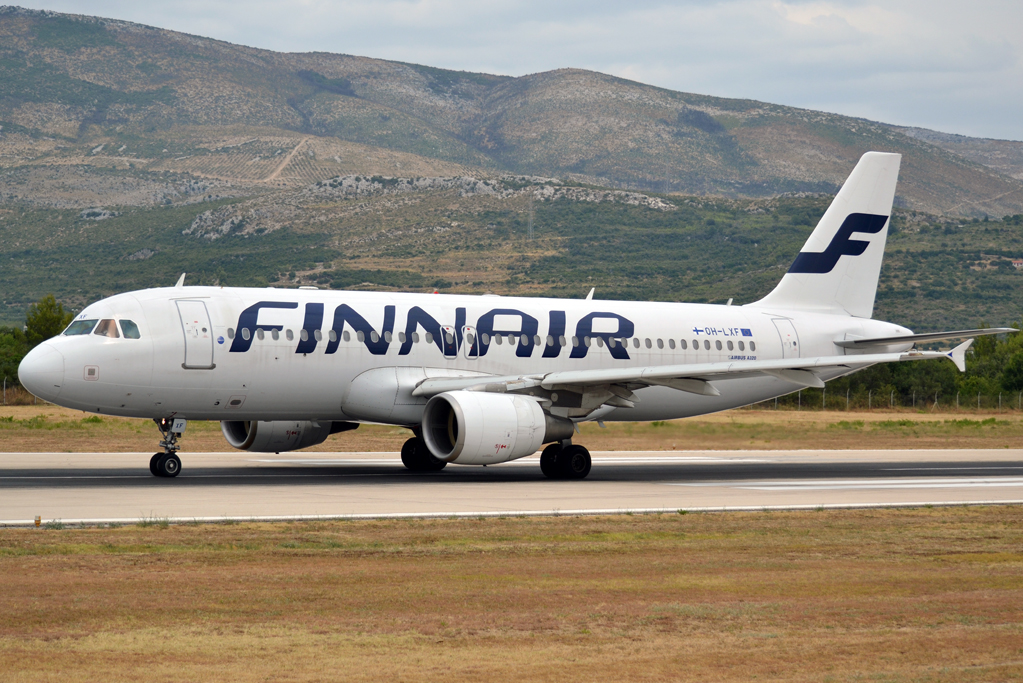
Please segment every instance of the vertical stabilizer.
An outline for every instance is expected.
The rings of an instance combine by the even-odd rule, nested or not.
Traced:
[[[820,312],[869,318],[872,314],[901,158],[899,154],[869,152],[864,154],[806,242],[787,273],[772,292],[752,306]]]

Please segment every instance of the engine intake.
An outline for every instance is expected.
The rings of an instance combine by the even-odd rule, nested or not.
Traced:
[[[571,438],[575,428],[571,421],[546,414],[535,399],[522,395],[462,391],[440,393],[429,400],[424,410],[422,426],[423,439],[434,457],[447,462],[459,464],[489,464],[503,462],[527,456],[535,452],[545,443]]]
[[[329,435],[358,427],[358,423],[321,421],[221,421],[222,431],[227,441],[232,447],[242,450],[256,452],[272,452],[276,453],[295,450],[323,443]]]

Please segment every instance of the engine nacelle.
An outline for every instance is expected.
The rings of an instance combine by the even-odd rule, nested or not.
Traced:
[[[318,421],[221,421],[222,431],[229,444],[237,449],[255,452],[272,452],[276,453],[295,450],[323,443],[329,435],[357,427],[357,423]]]
[[[428,448],[435,457],[450,463],[477,465],[499,463],[530,455],[535,452],[545,443],[570,438],[575,430],[572,421],[547,415],[535,399],[523,395],[462,391],[453,391],[435,395],[427,404],[423,412],[422,434]]]

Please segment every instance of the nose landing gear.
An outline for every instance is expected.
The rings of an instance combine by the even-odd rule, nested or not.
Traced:
[[[179,448],[177,441],[183,429],[184,421],[170,418],[154,419],[161,433],[162,437],[159,445],[164,448],[164,452],[158,452],[153,455],[149,464],[150,471],[155,476],[172,478],[177,476],[181,469],[181,461],[177,454]],[[180,431],[175,431],[176,425]]]

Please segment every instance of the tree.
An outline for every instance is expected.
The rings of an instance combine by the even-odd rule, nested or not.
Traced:
[[[61,333],[70,323],[74,315],[69,311],[65,311],[62,305],[56,301],[54,295],[50,294],[29,307],[26,318],[25,338],[29,348],[33,348],[40,343]]]
[[[3,327],[0,331],[0,383],[4,377],[8,378],[8,384],[12,384],[17,378],[17,372],[19,364],[28,350],[23,333],[20,329]]]

